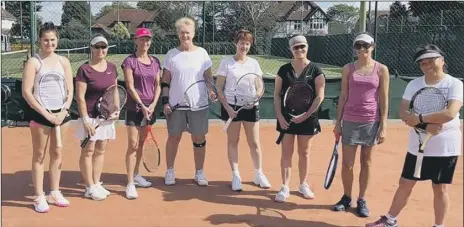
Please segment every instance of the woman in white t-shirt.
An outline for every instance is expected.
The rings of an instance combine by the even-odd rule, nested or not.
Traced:
[[[234,42],[236,46],[236,54],[223,59],[220,64],[217,74],[216,85],[218,89],[218,97],[221,104],[221,119],[226,122],[230,116],[233,120],[227,130],[228,142],[227,148],[229,161],[232,171],[232,191],[242,191],[241,179],[238,166],[238,144],[241,126],[243,124],[251,154],[255,171],[255,175],[253,183],[263,188],[270,188],[271,186],[268,180],[262,171],[262,163],[261,150],[259,138],[259,107],[258,103],[253,109],[246,109],[236,112],[241,106],[235,106],[233,90],[237,80],[243,75],[247,73],[254,73],[262,76],[262,72],[259,63],[254,59],[247,56],[254,39],[252,34],[246,30],[239,30],[234,37]]]
[[[446,186],[452,183],[458,157],[461,153],[461,146],[462,134],[460,129],[461,125],[459,117],[459,111],[463,103],[463,82],[446,73],[443,68],[445,63],[442,51],[436,45],[427,45],[418,49],[414,57],[415,62],[418,63],[424,75],[411,81],[407,86],[404,93],[400,108],[400,117],[408,126],[413,127],[419,124],[426,124],[426,130],[433,135],[428,142],[424,151],[424,156],[421,175],[420,179],[413,177],[414,173],[416,160],[416,155],[419,149],[419,141],[416,133],[413,128],[410,129],[408,150],[398,188],[393,199],[389,212],[384,216],[375,222],[366,225],[366,227],[394,227],[398,226],[396,219],[402,209],[405,207],[409,197],[417,181],[431,180],[434,196],[435,223],[434,227],[443,227],[445,216],[448,210],[449,198]],[[415,93],[420,89],[427,86],[435,87],[442,90],[448,102],[447,108],[443,111],[437,113],[422,115],[412,114],[408,111],[410,101]]]

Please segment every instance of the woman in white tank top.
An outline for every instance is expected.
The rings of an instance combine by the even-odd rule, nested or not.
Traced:
[[[48,212],[50,208],[48,204],[54,204],[60,207],[66,207],[70,204],[68,200],[64,198],[59,189],[61,171],[62,147],[58,148],[56,144],[55,128],[51,126],[60,125],[62,142],[65,138],[70,119],[69,110],[72,102],[73,86],[71,66],[67,58],[58,55],[54,52],[58,44],[58,36],[56,28],[51,22],[46,22],[40,30],[39,34],[41,49],[37,55],[29,59],[24,67],[22,79],[22,95],[29,105],[30,127],[33,147],[32,168],[32,178],[35,192],[34,207],[37,212],[42,213]],[[57,111],[48,112],[36,99],[37,95],[35,87],[42,76],[52,70],[63,75],[65,79],[61,82],[66,83],[68,90],[68,97],[66,101],[64,110],[60,111],[61,108],[56,108]],[[49,147],[50,161],[49,167],[50,179],[50,193],[46,198],[43,188],[44,167],[43,163],[46,151],[46,147]],[[51,106],[61,106],[53,95],[49,95],[44,102],[48,102]],[[54,94],[55,87],[45,91],[48,94]]]

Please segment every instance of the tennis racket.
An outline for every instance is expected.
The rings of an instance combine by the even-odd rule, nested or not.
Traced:
[[[153,172],[157,171],[160,165],[161,157],[160,150],[157,142],[152,132],[152,126],[154,123],[154,118],[150,120],[144,118],[147,123],[147,129],[146,136],[144,142],[143,158],[143,162],[145,169],[149,172]]]
[[[433,87],[425,87],[416,92],[412,98],[410,104],[410,112],[418,114],[426,114],[439,112],[445,109],[447,105],[447,102],[445,97],[440,89]],[[431,138],[432,134],[426,132],[424,128],[420,128],[416,126],[414,129],[418,137],[420,143],[415,167],[414,177],[419,178],[421,177],[421,169],[424,155],[424,151],[427,143],[430,138]]]
[[[239,78],[236,83],[234,87],[234,95],[235,107],[242,106],[234,112],[238,113],[241,109],[252,109],[259,101],[263,95],[265,90],[264,83],[262,76],[254,73],[247,73]],[[233,118],[229,117],[222,131],[226,132],[233,119]]]
[[[106,89],[102,96],[101,96],[97,102],[96,107],[98,115],[96,124],[95,129],[99,127],[102,122],[107,120],[114,114],[119,111],[121,111],[126,102],[127,98],[127,93],[125,89],[121,86],[115,84]],[[91,137],[90,135],[86,135],[88,136],[83,140],[81,144],[81,148],[85,148]]]
[[[284,108],[283,109],[285,114],[290,118],[294,117],[298,117],[304,115],[311,106],[314,100],[314,95],[312,87],[306,82],[297,81],[288,88],[285,93],[283,103]],[[278,138],[275,144],[280,144],[284,136],[286,130],[282,129]],[[288,128],[292,126],[293,122],[294,121],[290,121]]]
[[[329,189],[336,173],[336,171],[338,163],[338,158],[339,156],[338,151],[338,147],[340,136],[339,134],[336,138],[332,154],[327,171],[324,183],[324,187],[325,189]]]
[[[52,71],[47,73],[41,77],[36,88],[36,99],[49,113],[53,114],[59,110],[59,112],[63,111],[67,100],[69,91],[68,90],[66,81],[64,75],[58,72]],[[61,130],[60,125],[54,126],[56,135],[57,147],[62,147]]]
[[[175,105],[170,108],[173,113],[176,109],[186,107],[184,108],[189,108],[193,111],[201,110],[211,105],[217,101],[218,94],[215,86],[211,83],[205,80],[200,80],[190,85],[186,90],[183,95],[183,99]]]

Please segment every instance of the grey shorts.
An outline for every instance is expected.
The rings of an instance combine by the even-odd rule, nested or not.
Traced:
[[[173,135],[181,135],[184,131],[188,131],[190,133],[194,135],[203,135],[207,134],[208,130],[208,124],[209,126],[208,117],[209,119],[208,113],[209,109],[205,109],[199,111],[181,110],[177,110],[172,113],[167,119],[168,134]]]
[[[347,121],[342,121],[342,143],[348,145],[353,145],[372,146],[377,144],[377,138],[379,127],[379,122],[371,122],[363,123]]]

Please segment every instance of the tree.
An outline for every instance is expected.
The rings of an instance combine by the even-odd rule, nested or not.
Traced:
[[[411,11],[413,16],[419,16],[427,14],[439,13],[443,10],[464,10],[464,2],[454,1],[421,1],[410,1],[409,4],[409,11]]]
[[[15,23],[14,23],[10,32],[14,36],[29,37],[31,29],[30,25],[31,23],[30,18],[30,8],[31,2],[27,1],[5,1],[5,10],[12,14],[16,19]],[[37,25],[37,32],[42,24],[42,19],[36,15]],[[39,2],[35,2],[35,8],[36,12],[40,12],[42,8]]]
[[[114,9],[133,9],[135,8],[125,2],[114,2],[110,5],[106,5],[100,9],[100,10],[96,15],[96,20],[97,20],[103,16],[110,12]]]
[[[337,4],[328,8],[327,13],[327,14],[331,19],[340,23],[346,26],[347,30],[351,30],[355,28],[356,25],[359,18],[359,10],[357,7],[351,6],[344,4]]]
[[[76,19],[77,18],[72,18],[71,21],[70,21],[63,26],[61,28],[60,33],[60,37],[64,39],[77,40],[88,40],[89,38],[89,32],[90,34],[89,28],[87,25],[80,23],[82,22]]]
[[[110,34],[112,38],[117,39],[128,39],[130,38],[130,34],[128,30],[124,25],[123,23],[119,22],[115,24],[110,30],[111,33]]]
[[[408,16],[408,13],[407,6],[403,4],[402,5],[400,1],[395,1],[394,3],[390,5],[390,12],[389,17],[392,18],[399,18],[403,17]]]
[[[90,11],[90,4],[84,1],[65,1],[62,8],[63,12],[61,19],[61,26],[65,26],[74,19],[75,22],[79,22],[86,26],[90,26],[90,23],[89,18],[91,14]]]

